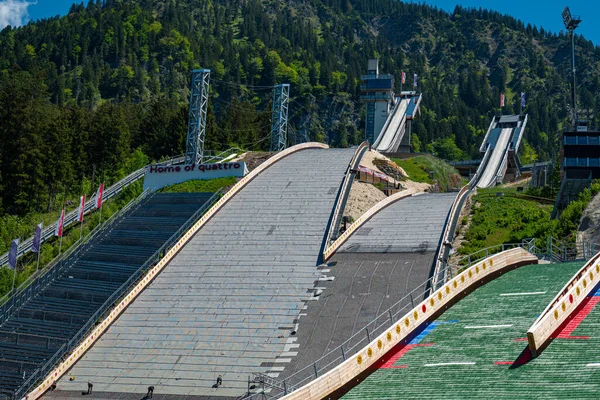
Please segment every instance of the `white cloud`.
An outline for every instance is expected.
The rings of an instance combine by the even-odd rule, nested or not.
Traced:
[[[3,1],[0,1],[0,29],[4,28],[8,25],[15,27],[20,26],[28,22],[29,19],[28,10],[29,5],[34,4],[30,2],[18,0],[7,0]]]

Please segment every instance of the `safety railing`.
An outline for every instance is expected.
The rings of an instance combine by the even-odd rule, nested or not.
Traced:
[[[456,232],[462,211],[467,200],[475,188],[480,177],[486,167],[492,152],[490,146],[488,145],[484,156],[476,172],[467,185],[462,188],[454,201],[442,235],[442,242],[438,250],[433,274],[434,280],[433,284],[436,289],[448,279],[447,272],[452,273],[451,269],[446,268],[450,255],[452,247],[452,243]]]
[[[445,266],[447,262],[452,247],[452,243],[464,205],[471,191],[468,185],[462,188],[455,199],[453,203],[446,222],[444,230],[441,237],[442,241],[438,250],[438,254],[435,263],[433,278],[434,278],[433,287],[437,288],[446,281],[446,270]]]
[[[149,193],[149,191],[145,191],[139,196],[109,218],[101,224],[97,225],[90,233],[83,238],[78,240],[68,249],[49,263],[46,267],[42,268],[31,276],[16,288],[12,290],[0,299],[0,326],[19,308],[26,302],[38,294],[51,282],[62,275],[72,264],[81,255],[107,233],[105,229],[123,217],[131,209],[138,206]]]
[[[482,249],[476,252],[462,257],[456,260],[449,266],[453,267],[448,272],[467,268],[491,255],[513,248],[520,247],[535,255],[540,259],[544,259],[548,261],[563,263],[561,262],[588,260],[594,256],[600,249],[600,244],[587,241],[581,241],[577,243],[568,243],[560,241],[550,236],[545,243],[532,238],[525,239],[518,243],[510,243],[500,244]]]
[[[497,124],[497,118],[495,115],[487,131],[481,146],[480,147],[480,152],[482,153],[486,151],[486,149],[491,131],[496,128]]]
[[[144,176],[146,166],[135,171],[105,190],[103,194],[103,200],[105,201],[117,195],[126,187]],[[33,245],[33,236],[21,242],[17,256],[20,257],[32,251]],[[40,241],[41,244],[53,238],[56,226],[55,222],[42,230]],[[64,224],[65,228],[73,223],[77,222],[78,208],[65,215]],[[156,165],[164,165],[175,164],[183,161],[184,157],[178,156],[159,163]],[[95,199],[91,198],[84,206],[84,214],[87,214],[95,209]],[[0,267],[4,266],[8,264],[8,253],[4,253],[0,258]]]
[[[331,240],[336,240],[339,234],[339,229],[343,215],[354,179],[354,172],[358,167],[362,158],[369,147],[369,142],[363,142],[358,147],[352,159],[348,165],[341,189],[335,204],[335,206],[328,231],[326,236],[325,245],[328,246]]]
[[[37,375],[40,379],[44,377],[51,371],[64,355],[73,350],[106,313],[145,273],[151,266],[159,261],[163,256],[179,239],[222,195],[224,189],[220,189],[191,216],[160,248],[140,267],[130,276],[128,280],[119,286],[119,287],[98,309],[87,321],[77,333],[64,345],[55,354],[45,365],[36,371]],[[32,377],[23,384],[15,395],[15,399],[18,399],[17,394],[21,394],[27,393],[35,383],[39,380]]]

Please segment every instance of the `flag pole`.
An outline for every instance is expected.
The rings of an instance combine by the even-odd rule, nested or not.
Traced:
[[[62,245],[63,233],[65,232],[61,232],[61,234],[59,242],[59,256],[61,255]]]
[[[20,238],[19,237],[17,244],[17,250],[15,255],[15,259],[14,272],[13,277],[11,291],[11,295],[14,290],[15,283],[17,274],[18,262],[18,246],[20,242]]]
[[[16,265],[15,263],[15,267],[14,271],[12,284],[11,293],[14,291],[15,282],[16,280],[17,271],[18,261]]]
[[[99,225],[103,224],[102,223],[102,215],[103,203],[105,202],[101,201],[100,208],[100,220]],[[102,199],[103,195],[103,193],[101,197]]]
[[[61,254],[62,246],[62,242],[64,234],[64,225],[63,214],[65,206],[66,200],[66,192],[63,198],[63,201],[61,213],[59,219],[59,223],[61,223],[63,225],[61,229],[61,233],[59,243],[59,257]]]
[[[83,220],[82,218],[80,225],[80,236],[79,241],[81,241],[82,237],[83,221]]]
[[[36,271],[36,276],[39,271],[40,256],[41,250],[41,242],[40,244],[37,254],[38,252],[37,256]]]

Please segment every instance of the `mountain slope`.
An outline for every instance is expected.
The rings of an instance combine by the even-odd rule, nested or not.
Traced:
[[[362,141],[364,109],[358,101],[360,75],[365,73],[367,58],[380,57],[380,70],[400,77],[400,71],[416,72],[425,98],[422,116],[414,131],[417,151],[432,147],[442,158],[476,158],[481,138],[497,108],[501,91],[508,96],[504,113],[518,112],[520,91],[527,92],[530,118],[525,140],[543,159],[558,151],[558,134],[567,120],[569,42],[566,37],[553,35],[494,12],[459,8],[450,14],[428,6],[385,0],[238,1],[180,0],[91,0],[88,6],[74,5],[67,16],[44,20],[16,29],[7,28],[0,32],[0,95],[0,114],[10,122],[15,108],[24,116],[45,109],[39,123],[27,127],[18,121],[0,128],[3,163],[0,167],[0,186],[14,188],[15,193],[2,193],[4,210],[19,213],[46,205],[48,192],[76,191],[95,168],[104,175],[127,167],[127,155],[136,148],[153,159],[183,150],[190,69],[200,67],[212,69],[212,85],[206,147],[217,150],[234,145],[263,150],[268,144],[271,85],[282,82],[291,82],[290,141],[323,140],[340,147]],[[582,38],[577,38],[578,76],[581,107],[595,109],[600,101],[600,50]],[[5,149],[14,139],[34,143],[31,156],[19,158]],[[26,175],[30,181],[35,162],[52,164],[52,175],[43,170],[28,185],[16,185]],[[40,200],[23,205],[24,195],[38,191]],[[8,106],[11,97],[23,99],[33,95],[35,104],[21,100]],[[67,160],[64,165],[51,162],[59,153]],[[23,97],[13,96],[15,89],[23,92]],[[59,129],[63,134],[48,136]]]

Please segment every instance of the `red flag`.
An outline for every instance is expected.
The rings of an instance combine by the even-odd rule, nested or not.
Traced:
[[[500,107],[504,107],[505,105],[505,96],[502,92],[500,95]]]
[[[81,196],[80,201],[80,206],[78,210],[78,219],[77,217],[78,222],[83,222],[84,211],[85,207],[85,194]]]
[[[96,208],[101,208],[103,200],[103,189],[104,183],[101,183],[95,196],[95,202]]]
[[[55,230],[55,236],[60,237],[64,236],[63,235],[63,229],[65,214],[65,210],[63,209],[61,213],[61,215],[58,220],[57,223]]]
[[[404,72],[403,71],[401,75],[402,77],[402,83],[403,85],[406,81],[406,73]]]

